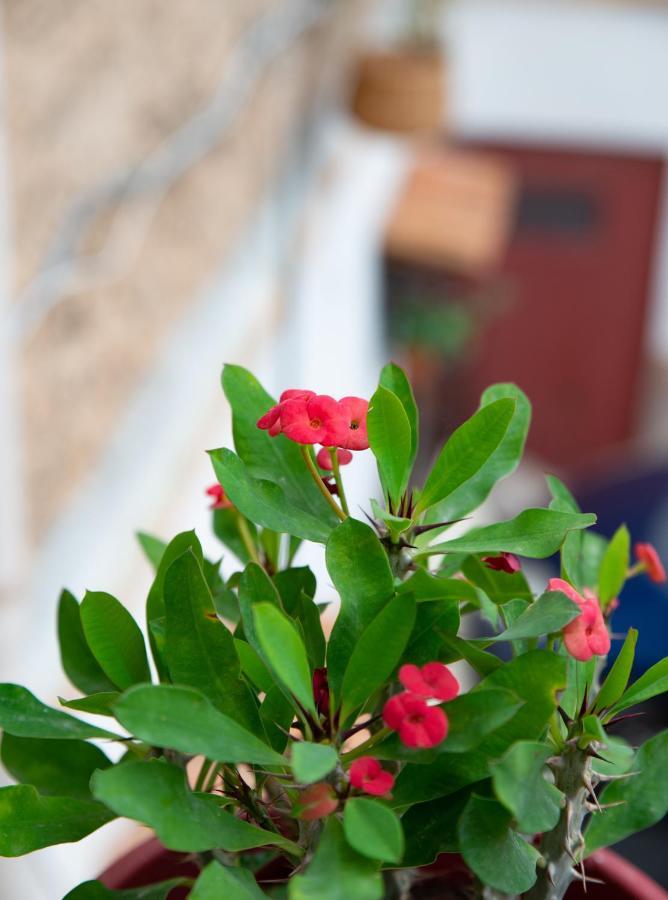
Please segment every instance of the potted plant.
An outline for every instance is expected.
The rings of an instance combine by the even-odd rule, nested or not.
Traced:
[[[525,510],[511,520],[448,534],[451,525],[472,513],[520,459],[530,419],[529,401],[515,385],[498,384],[484,392],[478,411],[449,437],[422,486],[410,485],[418,443],[418,412],[403,370],[390,363],[370,401],[289,390],[275,403],[248,371],[231,365],[224,369],[223,386],[232,408],[236,452],[223,448],[210,453],[218,484],[211,488],[214,530],[241,568],[225,580],[191,530],[165,544],[144,534],[141,539],[156,572],[146,603],[147,648],[139,626],[117,599],[106,593],[88,592],[81,602],[65,591],[59,600],[58,631],[63,667],[80,696],[60,700],[67,712],[48,707],[18,685],[0,685],[2,763],[18,784],[0,789],[0,855],[13,856],[81,838],[118,816],[144,823],[159,839],[129,856],[99,880],[74,887],[67,899],[192,897],[238,900],[274,896],[297,900],[453,897],[557,899],[592,875],[608,881],[609,897],[662,897],[665,892],[600,849],[661,819],[668,805],[667,731],[635,750],[615,734],[615,724],[637,704],[668,689],[667,659],[629,684],[637,633],[631,628],[610,671],[601,677],[610,644],[610,617],[627,577],[666,578],[654,548],[637,544],[635,563],[629,561],[630,536],[623,525],[609,542],[592,530],[596,516],[581,512],[563,483],[549,476],[550,506]],[[327,571],[341,604],[329,639],[323,629],[313,573],[295,559],[304,540],[324,545]],[[358,518],[346,497],[342,471],[366,447],[375,455],[382,493]],[[560,552],[562,573],[535,595],[519,559],[545,558]],[[449,666],[463,659],[477,681],[464,691]],[[490,636],[474,639],[464,624],[474,614],[488,620]],[[94,726],[76,713],[98,716]]]
[[[439,17],[445,0],[409,0],[403,29],[404,39],[394,48],[367,51],[358,62],[354,85],[352,105],[355,116],[371,127],[395,132],[424,134],[442,131],[445,120],[446,59],[438,33]]]

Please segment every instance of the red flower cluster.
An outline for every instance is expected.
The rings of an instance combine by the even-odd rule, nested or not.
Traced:
[[[559,578],[551,578],[548,583],[548,590],[562,592],[578,605],[583,612],[563,628],[564,645],[571,656],[580,661],[587,661],[594,655],[607,655],[610,649],[611,643],[609,635],[598,600],[590,591],[585,590],[585,596],[581,596],[568,582]]]
[[[520,570],[520,563],[516,556],[507,552],[503,552],[499,554],[500,555],[484,557],[482,562],[490,569],[503,572],[509,574],[513,574]]]
[[[382,796],[390,792],[394,784],[394,776],[383,769],[378,761],[372,757],[365,756],[353,761],[349,773],[350,783],[352,787],[374,796]]]
[[[365,450],[369,447],[366,423],[368,401],[355,397],[346,397],[338,401],[327,395],[316,395],[313,391],[291,389],[283,392],[277,404],[258,420],[257,426],[275,436],[281,433],[297,443],[306,445],[321,444],[325,447],[339,447],[345,450]]]
[[[400,667],[399,677],[407,691],[389,698],[383,709],[383,719],[388,728],[398,732],[400,740],[408,747],[425,749],[433,747],[444,741],[448,731],[448,720],[444,711],[438,706],[431,706],[426,702],[426,698],[433,698],[441,700],[451,700],[459,693],[459,684],[446,666],[438,662],[431,662],[420,668],[411,664]]]
[[[324,470],[329,471],[333,469],[332,461],[328,447],[322,447],[318,452],[316,458],[319,467]],[[337,449],[337,455],[338,465],[343,466],[348,464],[353,460],[353,455],[351,451],[346,449]]]
[[[643,565],[650,579],[656,583],[665,583],[667,579],[666,570],[654,546],[650,543],[635,543],[634,549],[637,561]]]
[[[220,484],[216,483],[206,489],[205,493],[213,499],[209,509],[216,510],[234,507],[231,501],[227,496],[223,488]]]

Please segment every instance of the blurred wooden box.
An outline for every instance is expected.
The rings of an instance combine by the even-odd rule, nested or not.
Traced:
[[[443,148],[426,151],[418,158],[389,221],[386,234],[386,252],[389,259],[447,269],[453,273],[478,276],[499,264],[507,245],[512,228],[516,182],[512,165],[491,154]]]

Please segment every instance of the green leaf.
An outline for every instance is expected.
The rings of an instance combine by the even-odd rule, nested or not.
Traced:
[[[112,690],[116,687],[107,677],[95,658],[86,641],[81,621],[79,604],[74,596],[67,590],[63,590],[60,597],[58,609],[58,634],[62,667],[71,683],[85,694]]]
[[[276,573],[272,579],[278,591],[284,611],[291,617],[296,617],[299,612],[302,593],[311,598],[315,597],[316,587],[316,579],[311,569],[307,566],[284,569]]]
[[[462,567],[462,571],[468,580],[485,592],[486,596],[495,604],[500,605],[505,603],[512,599],[523,599],[533,602],[533,595],[522,570],[512,574],[490,569],[478,556],[468,556]]]
[[[2,738],[1,756],[4,767],[17,782],[32,785],[43,795],[67,796],[82,799],[91,799],[89,781],[94,770],[107,768],[112,763],[99,748],[83,741],[66,741],[16,737],[7,733]]]
[[[114,685],[121,689],[125,689],[136,683],[150,682],[151,678],[143,639],[140,629],[126,608],[115,598],[109,594],[101,592],[87,592],[80,607],[81,620],[88,645],[104,672]]]
[[[244,674],[258,690],[265,693],[274,687],[274,678],[257,652],[247,641],[234,638],[234,644],[240,661],[241,669]]]
[[[244,565],[250,561],[249,551],[241,536],[239,529],[239,517],[243,518],[246,522],[253,541],[257,542],[257,530],[254,524],[244,517],[234,508],[213,510],[213,529],[214,533],[224,546],[230,550]]]
[[[166,542],[152,535],[140,531],[135,534],[146,557],[151,564],[156,573],[167,546]]]
[[[69,709],[73,709],[93,714],[113,717],[113,713],[112,706],[120,696],[120,692],[116,691],[110,691],[93,694],[86,697],[72,699],[72,700],[59,699],[60,704]]]
[[[254,604],[268,602],[274,604],[278,609],[282,608],[279,592],[271,579],[260,565],[251,562],[247,565],[240,578],[239,585],[239,601],[244,635],[250,645],[262,659],[264,655],[262,647],[257,637],[253,614]]]
[[[266,896],[259,888],[252,874],[249,870],[236,867],[234,868],[224,866],[214,860],[206,866],[200,875],[189,895],[189,900],[245,900],[266,900]]]
[[[627,527],[623,524],[616,531],[609,543],[600,565],[598,588],[598,595],[602,605],[604,606],[618,595],[624,585],[630,558],[630,536]]]
[[[308,784],[318,781],[328,774],[335,768],[338,757],[336,749],[330,745],[309,743],[305,741],[293,742],[291,753],[291,764],[296,781],[303,784]]]
[[[256,847],[272,845],[301,856],[301,850],[292,842],[275,833],[257,827],[236,817],[222,808],[220,798],[207,794],[196,794],[189,790],[183,770],[162,760],[151,760],[139,762],[125,762],[94,774],[91,785],[94,796],[119,815],[139,821],[153,829],[163,845],[168,849],[184,852],[198,852],[221,848],[229,852],[236,852]]]
[[[499,523],[474,529],[463,536],[427,548],[425,552],[430,554],[456,552],[483,553],[508,552],[531,558],[546,558],[558,550],[570,530],[585,528],[597,522],[594,514],[572,514],[546,509],[527,509],[513,519]]]
[[[587,855],[600,848],[616,843],[628,836],[649,827],[662,819],[668,812],[668,779],[665,772],[668,749],[668,731],[664,731],[646,742],[638,752],[633,768],[638,774],[626,779],[608,784],[600,796],[601,804],[616,803],[624,804],[593,815],[585,834]]]
[[[52,845],[78,841],[116,817],[108,809],[96,802],[67,797],[41,797],[33,786],[26,785],[0,788],[0,856],[15,857]]]
[[[554,475],[548,474],[546,479],[550,493],[553,498],[549,508],[565,512],[580,513],[580,508],[572,493],[564,483]]]
[[[281,486],[274,481],[253,477],[244,462],[230,450],[222,448],[209,452],[217,478],[236,507],[253,522],[266,528],[315,542],[326,543],[333,526],[338,520],[328,505],[327,511],[316,516],[291,503]],[[276,440],[287,440],[280,435]]]
[[[549,591],[543,594],[520,615],[506,630],[492,639],[494,641],[506,641],[530,638],[536,637],[558,631],[579,615],[581,611],[578,605],[568,598],[564,593],[556,591]]]
[[[287,746],[289,730],[294,720],[294,703],[292,698],[287,697],[280,686],[272,684],[265,696],[260,707],[260,714],[270,745],[275,751],[282,753]]]
[[[481,472],[503,440],[514,413],[516,404],[514,399],[503,398],[483,406],[468,420],[453,433],[442,449],[424,486],[415,509],[416,514],[424,511],[434,505],[443,501]]]
[[[561,653],[567,661],[567,684],[566,689],[561,696],[559,704],[566,714],[573,719],[577,717],[584,701],[585,693],[589,694],[595,673],[597,658],[593,657],[585,662],[576,660],[572,657],[562,648]]]
[[[409,467],[413,466],[417,454],[419,439],[419,415],[411,385],[404,371],[397,365],[393,363],[387,363],[381,371],[379,384],[397,396],[402,404],[410,425],[411,433],[411,448],[409,460]]]
[[[509,399],[516,403],[510,422],[500,443],[474,476],[463,483],[445,499],[429,511],[428,521],[451,521],[467,515],[478,507],[487,497],[496,483],[513,472],[521,459],[531,417],[531,406],[527,397],[516,385],[508,383],[499,383],[486,389],[481,398],[481,410],[502,399]]]
[[[476,643],[460,638],[456,635],[443,635],[443,645],[449,652],[448,658],[441,661],[453,662],[463,658],[480,676],[485,676],[493,672],[502,665],[502,661],[496,656],[480,648]]]
[[[166,614],[166,632],[165,657],[173,683],[196,687],[219,709],[256,734],[261,734],[262,730],[254,698],[240,676],[241,669],[232,634],[217,617],[212,598],[199,563],[190,549],[172,563],[165,576],[164,591]]]
[[[290,505],[309,513],[311,517],[331,527],[336,523],[337,519],[310,476],[303,462],[299,446],[282,435],[272,438],[267,432],[257,428],[257,420],[276,403],[251,373],[239,366],[225,365],[222,375],[222,386],[233,412],[233,433],[236,452],[247,468],[248,474],[252,479],[266,479],[277,484]],[[235,505],[255,522],[276,531],[291,531],[261,521],[239,504],[224,482],[220,480]],[[296,533],[309,539],[319,539]]]
[[[443,799],[413,805],[402,817],[402,823],[406,839],[406,847],[403,859],[403,866],[407,868],[417,867],[430,864],[442,853],[459,853],[459,842],[457,832],[458,820],[474,788],[470,786]]]
[[[394,581],[386,553],[372,529],[359,521],[349,518],[333,531],[326,548],[326,561],[328,572],[341,599],[341,607],[328,645],[327,662],[330,689],[339,697],[344,673],[351,655],[361,634],[394,594]]]
[[[401,861],[404,849],[404,837],[400,820],[394,811],[378,801],[362,797],[347,799],[344,812],[344,833],[349,844],[359,853],[372,859],[397,864]]]
[[[518,894],[528,890],[536,881],[536,864],[541,855],[536,849],[510,828],[511,814],[495,800],[472,794],[459,821],[458,832],[462,856],[469,867],[486,885],[509,894]]]
[[[289,900],[371,900],[381,900],[383,893],[382,879],[378,871],[378,864],[356,852],[345,839],[341,823],[334,816],[330,816],[326,821],[323,833],[314,856],[305,873],[290,878],[288,892]]]
[[[296,618],[301,627],[308,656],[312,668],[320,668],[324,666],[326,653],[326,640],[321,621],[321,608],[306,594],[302,593],[299,604]]]
[[[429,573],[420,568],[398,586],[397,593],[412,593],[418,603],[437,600],[453,600],[464,603],[476,603],[478,598],[477,591],[467,582],[459,578],[447,578]]]
[[[289,692],[298,700],[302,707],[317,716],[314,703],[311,672],[305,647],[297,630],[291,620],[272,603],[260,603],[253,606],[253,615],[256,633],[265,658],[278,679]]]
[[[600,565],[609,542],[602,536],[592,531],[570,531],[564,542],[562,549],[562,573],[577,589],[582,590],[598,583]]]
[[[166,747],[188,754],[200,755],[222,762],[268,765],[285,765],[285,760],[234,720],[217,710],[205,696],[193,688],[163,685],[158,686],[140,685],[129,689],[114,706],[117,719],[134,735],[155,746]]]
[[[342,707],[341,721],[345,723],[350,715],[358,709],[392,674],[399,663],[413,629],[416,615],[416,604],[411,594],[403,594],[395,597],[383,608],[361,635],[353,651],[344,676],[341,694]]]
[[[412,518],[397,516],[390,513],[379,505],[379,504],[373,497],[370,502],[374,519],[378,524],[382,522],[385,526],[390,536],[392,543],[398,543],[402,534],[412,526],[413,522]]]
[[[166,900],[174,888],[188,884],[190,880],[182,878],[176,878],[158,883],[137,888],[116,891],[108,889],[100,881],[86,881],[75,888],[65,896],[64,900]]]
[[[12,684],[0,684],[0,727],[8,733],[18,737],[56,739],[118,738],[114,734],[81,721],[67,714],[49,707],[42,703],[24,687]]]
[[[452,654],[447,642],[450,637],[456,635],[460,622],[459,605],[456,600],[446,599],[417,603],[415,623],[401,661],[421,666],[431,661],[452,661]]]
[[[626,689],[633,665],[638,634],[636,629],[630,628],[623,645],[613,665],[607,675],[597,695],[593,710],[597,712],[607,707],[612,707],[620,698]]]
[[[546,760],[554,753],[553,749],[542,743],[527,741],[519,741],[511,746],[504,756],[498,761],[491,764],[491,769],[494,791],[498,799],[513,815],[521,832],[531,834],[548,831],[555,827],[560,815],[563,796],[556,786],[545,778]]]
[[[399,398],[380,384],[370,401],[367,418],[367,424],[370,448],[376,459],[381,483],[395,507],[407,486],[411,470],[412,435],[409,419]]]
[[[643,702],[668,690],[668,658],[664,658],[649,669],[627,689],[606,718],[608,719],[628,708]]]

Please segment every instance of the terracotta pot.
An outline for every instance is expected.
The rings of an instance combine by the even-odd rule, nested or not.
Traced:
[[[440,52],[428,50],[422,51],[398,50],[370,53],[362,57],[358,63],[352,103],[353,112],[362,122],[375,128],[402,133],[426,133],[443,131],[445,117],[445,59]]]
[[[567,894],[568,900],[668,900],[668,892],[630,863],[610,850],[599,850],[588,859],[586,868],[589,875],[606,882],[602,885],[589,883],[586,895],[578,884],[572,885]],[[195,877],[198,870],[186,854],[169,851],[163,848],[156,839],[151,839],[128,853],[113,864],[99,878],[109,889],[125,889],[144,885],[178,876]],[[433,887],[439,884],[465,883],[468,876],[460,857],[448,853],[423,871],[430,876],[423,881],[423,891],[418,887],[415,897],[438,896],[433,891]],[[279,860],[264,867],[258,873],[258,880],[274,880],[286,874]],[[187,896],[187,889],[175,889],[170,895],[169,900],[181,900]],[[432,887],[432,892],[428,893],[428,884]]]

